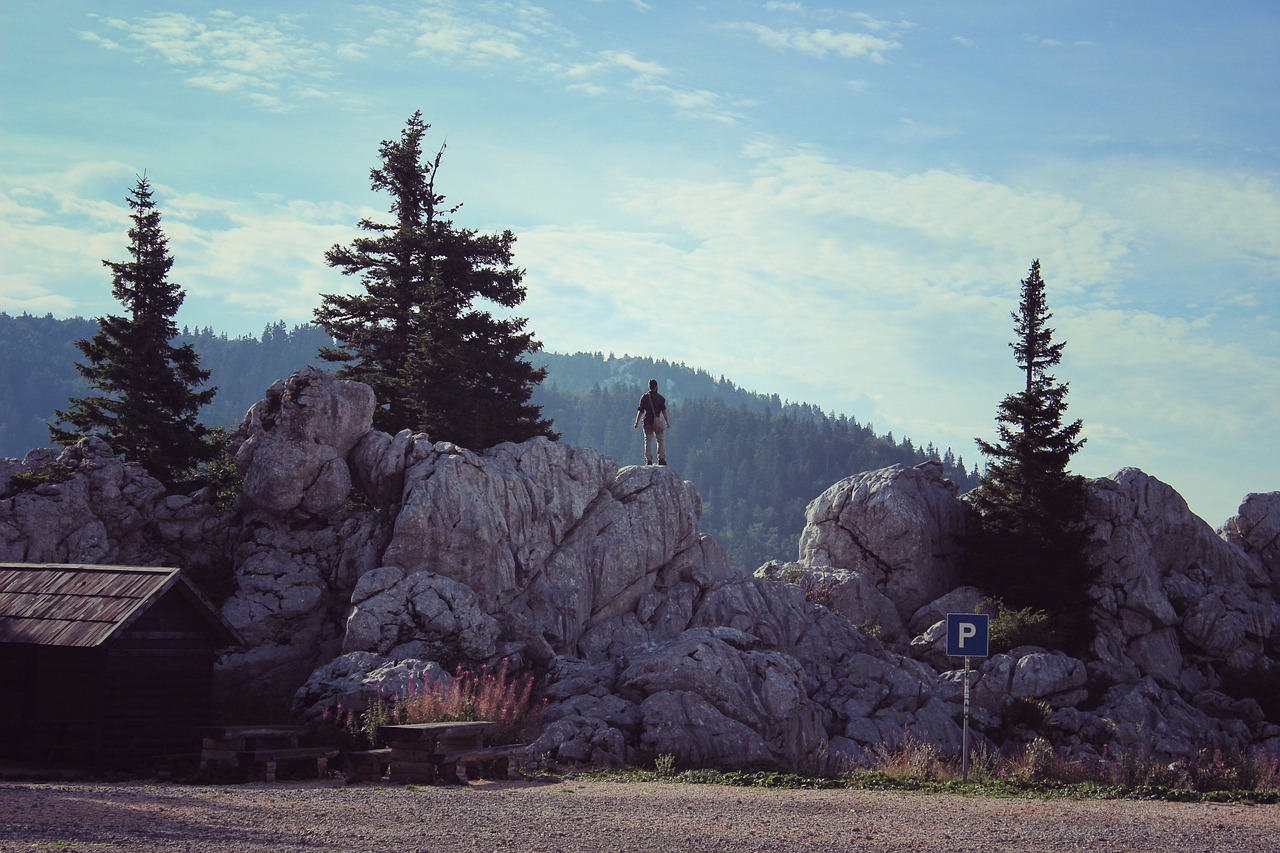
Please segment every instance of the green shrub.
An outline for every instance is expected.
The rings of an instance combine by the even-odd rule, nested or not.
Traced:
[[[1052,708],[1048,703],[1029,696],[1020,696],[1010,700],[1004,711],[1003,720],[1006,729],[1025,729],[1041,734],[1046,733],[1049,727],[1049,718],[1052,712]]]
[[[977,607],[978,611],[990,615],[989,641],[991,654],[1004,653],[1020,646],[1036,646],[1048,649],[1065,649],[1070,647],[1075,629],[1072,617],[1060,614],[1053,614],[1031,608],[1015,609],[1008,607],[1001,598],[990,597],[982,600]]]
[[[781,573],[781,577],[784,581],[795,584],[801,588],[807,601],[832,609],[834,609],[836,593],[839,587],[839,581],[832,577],[816,574],[797,565],[790,565]]]
[[[15,475],[10,479],[8,488],[2,497],[9,497],[32,490],[38,486],[48,484],[57,484],[67,482],[75,475],[76,471],[74,467],[58,461],[47,461],[31,469]]]

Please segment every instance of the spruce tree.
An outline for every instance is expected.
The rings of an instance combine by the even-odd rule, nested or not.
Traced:
[[[113,295],[126,309],[125,316],[109,315],[97,319],[99,330],[92,338],[75,341],[87,361],[75,367],[96,395],[69,398],[70,408],[54,412],[59,421],[49,427],[54,442],[67,445],[89,435],[99,435],[127,460],[141,463],[152,475],[169,485],[218,453],[209,431],[196,420],[200,408],[212,400],[217,388],[195,390],[211,375],[200,367],[199,357],[191,345],[173,346],[178,331],[173,318],[186,297],[181,287],[167,279],[173,263],[147,177],[141,176],[128,199],[133,224],[128,233],[130,259],[122,262],[102,261],[112,271]]]
[[[1094,576],[1084,550],[1088,536],[1084,523],[1086,480],[1067,471],[1070,459],[1083,445],[1081,420],[1064,423],[1068,385],[1057,381],[1049,371],[1060,363],[1065,342],[1055,343],[1038,259],[1022,284],[1019,311],[1013,314],[1016,339],[1010,344],[1025,381],[1021,390],[1004,398],[998,408],[998,442],[976,441],[989,462],[978,486],[968,497],[978,516],[978,528],[971,540],[971,572],[978,585],[1015,608],[1034,608],[1058,616],[1060,625],[1069,626],[1064,641],[1077,646],[1087,638],[1088,587]]]
[[[546,376],[545,368],[533,366],[526,356],[542,348],[521,318],[496,318],[481,306],[486,302],[510,310],[524,301],[523,271],[513,266],[513,233],[483,234],[453,225],[452,217],[461,206],[447,206],[434,188],[445,147],[424,163],[422,141],[429,126],[418,111],[408,121],[399,139],[381,142],[381,165],[371,171],[372,189],[390,193],[392,223],[362,220],[358,227],[371,235],[356,238],[349,246],[334,245],[325,255],[329,265],[362,279],[363,294],[324,294],[314,317],[339,345],[321,350],[322,358],[343,363],[337,375],[371,385],[379,402],[373,425],[392,434],[406,428],[475,449],[538,436],[557,437],[550,421],[541,418],[541,407],[529,402],[533,390]]]

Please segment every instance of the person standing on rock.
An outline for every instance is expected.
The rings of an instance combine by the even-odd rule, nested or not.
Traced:
[[[653,464],[651,446],[656,438],[658,465],[666,465],[664,434],[671,425],[665,399],[657,390],[658,384],[656,379],[649,379],[649,391],[641,398],[633,425],[633,429],[639,426],[643,417],[644,431],[644,454],[647,466]]]

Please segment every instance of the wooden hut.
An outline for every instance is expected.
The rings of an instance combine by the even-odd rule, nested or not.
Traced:
[[[213,665],[217,650],[238,645],[240,639],[214,608],[175,568],[0,563],[0,758],[92,765],[99,768],[138,766],[157,756],[198,752],[200,741],[194,727],[209,723]]]

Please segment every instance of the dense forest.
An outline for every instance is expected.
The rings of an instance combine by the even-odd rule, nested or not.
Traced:
[[[947,475],[965,491],[977,484],[977,475],[949,450],[875,434],[874,428],[842,415],[826,414],[814,406],[747,391],[698,369],[647,358],[607,356],[601,353],[538,353],[536,360],[548,366],[548,378],[533,396],[567,443],[598,449],[629,465],[642,460],[641,431],[632,428],[636,406],[649,378],[657,378],[674,417],[667,453],[674,470],[695,484],[704,503],[703,529],[724,544],[734,566],[747,572],[772,559],[794,560],[806,504],[834,482],[856,473],[898,463],[911,466],[931,457],[943,461]],[[93,335],[97,327],[91,319],[0,315],[0,456],[23,456],[28,450],[49,445],[48,418],[72,396],[86,391],[73,365],[80,356],[73,341]],[[219,391],[201,418],[207,425],[233,427],[270,384],[309,364],[322,366],[317,350],[333,343],[319,326],[278,323],[266,327],[261,336],[232,338],[209,329],[183,329],[177,343],[192,342]]]

